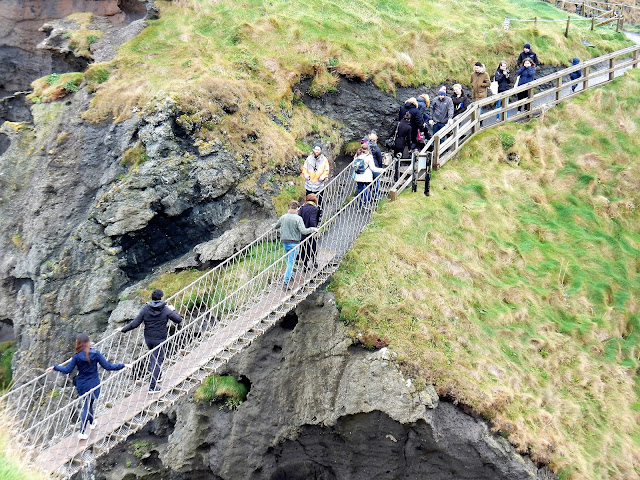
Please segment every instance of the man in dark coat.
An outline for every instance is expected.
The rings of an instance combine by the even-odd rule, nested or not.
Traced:
[[[517,69],[523,65],[524,60],[528,58],[532,60],[535,65],[539,65],[538,57],[537,57],[536,53],[531,50],[531,44],[527,43],[523,45],[523,50],[519,55],[517,63]]]
[[[415,97],[410,97],[412,98],[407,99],[405,103],[401,108],[399,113],[398,120],[402,120],[407,112],[410,114],[411,137],[410,149],[414,149],[417,148],[417,133],[422,124],[422,115],[421,115],[418,107],[418,103]]]
[[[167,321],[170,320],[177,324],[182,323],[182,318],[173,306],[167,305],[162,299],[164,295],[162,290],[156,288],[152,293],[151,300],[141,310],[134,320],[118,331],[125,333],[140,326],[144,321],[144,334],[145,342],[149,350],[153,350],[150,357],[149,370],[151,374],[151,379],[149,388],[149,392],[154,393],[160,391],[156,384],[161,375],[161,369],[164,358],[164,346],[156,348],[167,339],[168,333]]]

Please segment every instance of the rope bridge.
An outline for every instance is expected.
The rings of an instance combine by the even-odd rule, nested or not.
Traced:
[[[312,254],[312,240],[317,240],[317,268],[307,271],[298,268],[291,281],[289,290],[283,290],[283,275],[287,261],[277,232],[271,229],[221,264],[167,299],[183,316],[181,327],[171,331],[166,341],[151,351],[147,349],[141,328],[127,334],[112,332],[95,345],[108,360],[128,362],[133,359],[132,368],[114,372],[102,371],[101,392],[96,405],[96,426],[86,441],[77,439],[82,405],[95,389],[77,398],[70,377],[56,373],[44,374],[12,390],[0,399],[15,437],[34,459],[38,467],[56,476],[67,478],[133,434],[215,372],[328,279],[368,223],[380,199],[387,195],[393,183],[393,163],[365,190],[356,196],[353,163],[331,180],[322,192],[323,221],[315,238],[309,237],[301,242],[299,255]],[[151,354],[162,347],[165,355],[160,393],[150,393],[147,367]]]

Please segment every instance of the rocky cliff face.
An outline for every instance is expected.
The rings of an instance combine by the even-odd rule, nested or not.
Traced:
[[[291,314],[230,362],[223,373],[236,375],[250,385],[249,397],[236,411],[229,411],[214,405],[195,404],[189,397],[173,407],[146,431],[131,437],[127,443],[101,460],[91,473],[97,480],[180,479],[354,480],[359,479],[481,480],[548,479],[556,478],[545,468],[539,469],[529,460],[520,456],[505,439],[491,434],[485,422],[463,412],[453,404],[441,401],[431,386],[420,390],[401,374],[388,350],[368,351],[347,339],[332,294],[319,292],[299,306],[295,315]],[[132,446],[144,441],[153,445],[141,460],[131,455]]]
[[[47,35],[41,28],[45,23],[65,17],[76,12],[89,12],[106,19],[113,24],[123,24],[145,16],[146,12],[146,2],[138,0],[4,0],[0,12],[0,88],[0,98],[17,91],[28,90],[30,83],[35,79],[53,72],[62,73],[73,71],[82,71],[86,66],[86,62],[73,56],[47,49],[37,48]]]
[[[24,373],[22,367],[42,366],[67,351],[76,331],[85,331],[97,338],[106,330],[109,316],[117,303],[119,293],[126,284],[147,276],[159,265],[189,252],[196,244],[210,240],[239,226],[246,240],[253,239],[240,220],[262,220],[272,215],[271,196],[258,188],[250,193],[237,186],[251,171],[248,154],[233,151],[215,143],[197,147],[176,121],[176,106],[170,101],[158,104],[122,123],[93,125],[83,122],[80,115],[88,106],[89,96],[83,89],[65,101],[32,106],[34,124],[5,122],[0,129],[10,140],[7,150],[0,158],[0,222],[4,228],[0,231],[0,297],[3,307],[0,319],[15,325],[20,348],[14,360],[18,375]]]

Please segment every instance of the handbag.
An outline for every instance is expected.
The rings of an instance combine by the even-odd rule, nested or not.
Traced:
[[[424,136],[420,130],[417,131],[416,140],[418,141],[422,141],[424,140]]]
[[[491,92],[493,95],[497,95],[499,86],[497,81],[493,80],[495,81],[492,81],[489,88]]]
[[[520,75],[518,75],[514,84],[514,88],[518,87],[520,78]]]

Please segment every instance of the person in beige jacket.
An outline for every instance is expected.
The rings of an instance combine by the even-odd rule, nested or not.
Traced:
[[[490,76],[486,73],[484,64],[480,62],[476,62],[474,66],[474,70],[471,75],[472,97],[472,101],[474,102],[487,97],[487,91],[491,83]]]

